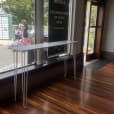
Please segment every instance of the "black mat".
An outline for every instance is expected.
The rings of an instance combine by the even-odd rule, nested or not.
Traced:
[[[102,59],[100,60],[98,60],[85,66],[87,68],[94,69],[98,69],[112,62],[112,60]]]

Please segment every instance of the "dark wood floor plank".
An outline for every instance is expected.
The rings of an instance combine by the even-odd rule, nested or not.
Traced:
[[[34,96],[30,99],[28,99],[28,103],[32,104],[30,105],[35,105],[41,108],[44,110],[49,111],[54,114],[56,112],[58,114],[68,113],[67,112],[67,111],[59,107],[58,105],[54,104],[51,102],[42,98],[43,97],[38,96]],[[33,100],[34,100],[34,101],[33,102]],[[39,103],[39,104],[38,105],[38,103]],[[45,108],[43,108],[43,107],[44,107]]]
[[[12,102],[11,104],[7,104],[4,106],[0,106],[0,114],[114,114],[114,62],[111,63],[97,70],[85,69],[82,71],[84,72],[77,75],[77,79],[75,81],[66,79],[67,80],[61,80],[50,83],[49,85],[44,88],[37,90],[28,97],[28,106],[25,110],[22,105],[22,100],[20,100],[20,97],[16,103]]]
[[[90,106],[94,105],[93,106],[97,105],[98,107],[97,108],[101,107],[99,108],[103,110],[102,111],[106,109],[106,106],[107,104],[112,107],[109,107],[113,109],[111,110],[114,111],[113,108],[114,110],[114,103],[108,100],[106,100],[97,96],[87,93],[89,92],[85,92],[78,90],[74,89],[74,91],[72,88],[72,90],[67,87],[66,86],[66,91],[65,89],[63,90],[64,92],[67,91],[68,88],[70,94],[69,95],[68,97],[66,93],[66,95],[67,99],[69,96],[72,96],[71,100],[70,97],[68,100],[70,99],[73,104],[73,100],[74,102],[79,101],[77,102],[79,105],[80,101],[83,101],[84,105],[86,101],[86,96],[89,96],[90,99],[90,101],[87,101],[90,103]],[[60,87],[58,86],[57,88],[64,87],[61,83]],[[54,92],[60,94],[62,93],[58,93],[60,90]],[[50,91],[49,88],[48,91]],[[64,94],[63,92],[62,96]],[[69,102],[70,102],[70,101],[66,101]],[[91,101],[92,101],[93,102],[89,102]],[[82,103],[81,105],[83,105]],[[99,104],[100,103],[102,104]]]

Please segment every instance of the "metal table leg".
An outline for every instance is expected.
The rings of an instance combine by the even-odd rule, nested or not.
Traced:
[[[67,76],[67,60],[64,59],[64,78],[68,77]]]
[[[18,52],[17,51],[15,52],[14,50],[13,54],[13,58],[14,66],[14,98],[16,102],[17,90],[17,76],[18,68],[17,70],[18,64]]]
[[[76,80],[76,46],[75,42],[73,48],[74,52],[73,56],[74,68],[74,80]]]
[[[67,58],[65,59],[64,57],[64,78],[68,77],[67,76]],[[66,51],[66,47],[64,45],[64,53]]]
[[[75,53],[73,57],[74,67],[74,80],[76,80],[76,57]]]
[[[21,59],[22,63],[21,63],[23,68],[21,69],[23,69],[22,74],[22,89],[23,103],[23,107],[26,108],[27,106],[27,97],[28,83],[28,70],[25,66],[25,62],[26,58],[25,56],[25,52],[22,52]]]
[[[28,87],[28,71],[27,67],[25,67],[24,68],[24,106],[26,109],[27,105],[27,99]],[[25,66],[26,62],[25,64],[26,57],[25,56],[25,51],[24,53],[24,66]]]

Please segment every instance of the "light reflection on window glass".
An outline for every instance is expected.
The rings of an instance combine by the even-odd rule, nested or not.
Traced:
[[[97,7],[96,6],[92,6],[91,11],[91,17],[90,26],[96,26],[97,14]]]
[[[89,36],[88,49],[88,54],[90,54],[94,52],[94,48],[95,36],[96,29],[94,28],[90,28]]]
[[[12,47],[14,46],[21,45],[30,45],[35,43],[35,7],[35,0],[3,0],[1,1],[0,14],[0,53],[1,51],[0,58],[0,73],[6,71],[10,70],[14,68],[13,55]],[[34,62],[34,52],[31,51],[31,52],[26,53],[26,65],[35,63]],[[20,53],[18,53],[18,67],[21,67]]]

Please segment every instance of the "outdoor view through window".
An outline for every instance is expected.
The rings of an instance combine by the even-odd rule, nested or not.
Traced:
[[[13,46],[22,45],[27,45],[34,44],[35,42],[35,0],[0,0],[0,73],[13,69],[14,69],[13,56],[13,52],[12,48]],[[44,12],[45,10],[44,19],[44,25],[45,23],[44,30],[44,34],[47,38],[48,29],[47,25],[48,21],[47,14],[47,1],[46,4],[43,6],[45,7]],[[31,52],[26,53],[26,65],[29,64],[33,64],[34,62],[34,51],[29,51]],[[21,56],[19,52],[18,55],[18,67],[21,67]],[[46,1],[48,0],[44,0]]]

